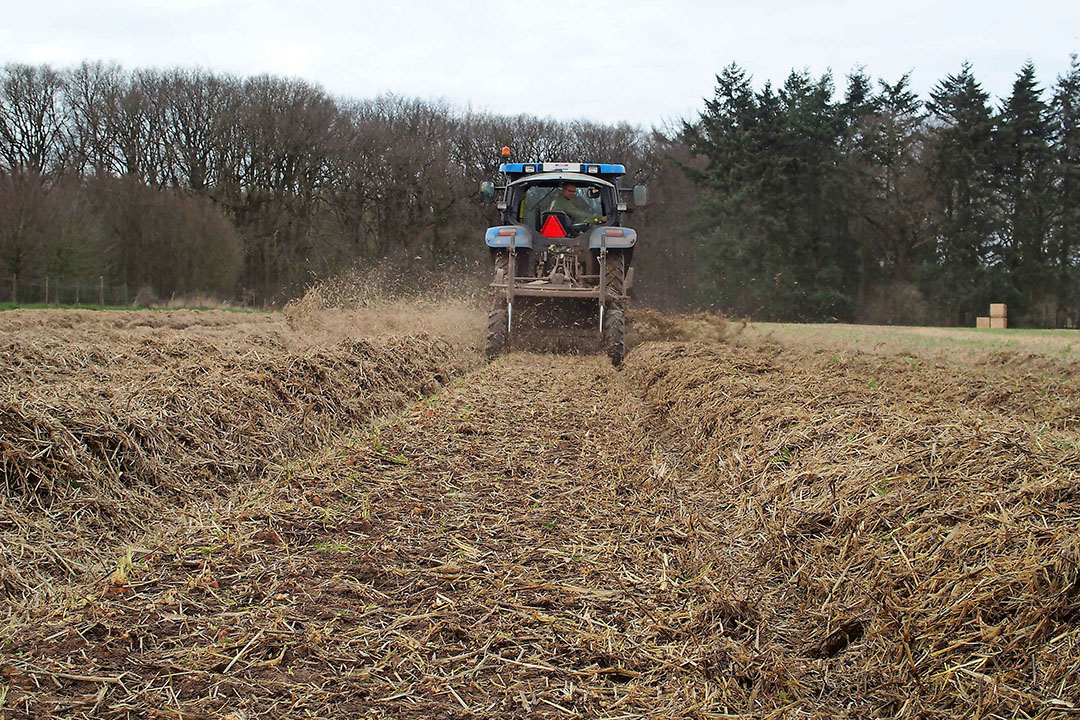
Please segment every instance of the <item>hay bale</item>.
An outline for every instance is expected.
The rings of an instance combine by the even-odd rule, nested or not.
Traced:
[[[1004,317],[990,317],[990,328],[995,329],[1003,329],[1007,328],[1007,319]]]
[[[976,328],[985,329],[990,328],[990,317],[983,317],[981,316],[976,318]]]
[[[1007,305],[1003,303],[990,303],[990,318],[1003,318],[1007,317]]]

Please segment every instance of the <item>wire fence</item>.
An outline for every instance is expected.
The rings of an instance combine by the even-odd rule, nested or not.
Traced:
[[[126,285],[106,285],[103,278],[99,278],[97,282],[62,282],[49,278],[27,282],[11,277],[5,294],[4,288],[0,288],[0,299],[19,305],[79,305],[128,306],[136,303],[138,292],[132,290]]]

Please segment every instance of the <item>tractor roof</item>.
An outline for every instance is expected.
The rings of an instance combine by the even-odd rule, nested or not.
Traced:
[[[591,175],[609,175],[620,176],[625,174],[625,167],[620,164],[555,162],[532,162],[528,163],[501,163],[499,170],[508,174],[548,172],[578,172]]]
[[[541,184],[546,183],[557,184],[572,182],[582,185],[600,185],[614,187],[613,183],[597,175],[588,175],[578,172],[542,172],[544,173],[519,175],[511,181],[510,185],[527,184]]]

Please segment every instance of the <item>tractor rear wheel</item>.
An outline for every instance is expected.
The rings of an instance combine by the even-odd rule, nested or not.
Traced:
[[[507,278],[509,266],[509,251],[499,249],[492,252],[492,256],[494,265],[493,271],[494,270],[493,274],[497,279],[501,270],[503,279]]]
[[[625,283],[627,268],[627,257],[625,251],[618,249],[612,249],[607,252],[606,270],[607,290],[609,294],[617,295],[619,299],[613,299],[608,302],[616,308],[625,308]]]
[[[492,298],[492,302],[488,317],[485,348],[485,356],[489,361],[506,352],[509,339],[509,333],[508,326],[509,316],[504,294],[500,291],[494,291]],[[509,282],[509,252],[505,250],[497,250],[492,253],[494,269],[494,277],[496,281]]]
[[[606,313],[603,336],[605,349],[614,366],[618,367],[623,361],[625,354],[625,345],[624,338],[625,322],[624,311],[620,308],[615,308]]]
[[[494,308],[489,311],[485,347],[485,356],[488,360],[492,360],[498,356],[505,353],[507,349],[509,336],[508,327],[508,312],[506,306],[499,308]]]
[[[614,365],[619,367],[625,355],[625,311],[627,303],[625,280],[628,268],[628,253],[621,249],[612,249],[607,251],[606,264],[606,287],[608,296],[603,332],[603,338],[605,350]]]

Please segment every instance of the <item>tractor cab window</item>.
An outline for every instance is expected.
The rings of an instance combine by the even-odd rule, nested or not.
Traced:
[[[585,187],[578,187],[576,200],[581,203],[591,211],[594,216],[598,218],[606,214],[603,209],[602,205],[601,194],[597,188]]]
[[[526,189],[519,204],[518,215],[518,220],[523,224],[539,229],[539,221],[541,213],[548,210],[555,199],[561,192],[560,186],[533,186]],[[573,201],[585,212],[599,218],[606,214],[603,209],[601,194],[597,188],[583,185],[577,188],[576,195]]]

